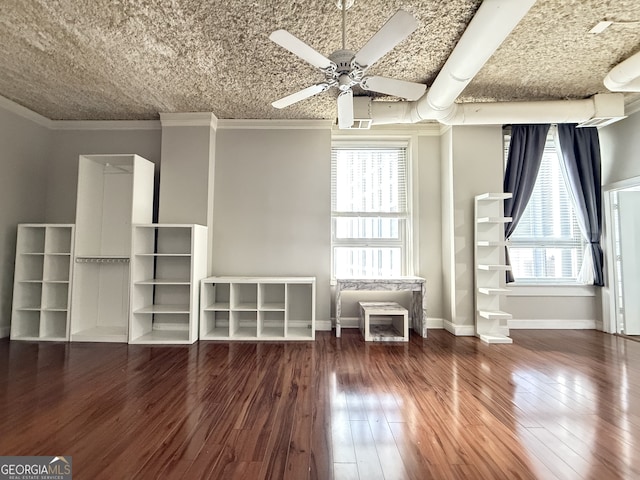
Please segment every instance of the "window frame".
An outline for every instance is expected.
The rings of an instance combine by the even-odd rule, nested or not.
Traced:
[[[550,241],[548,237],[526,237],[514,238],[513,234],[506,244],[510,251],[514,248],[529,248],[533,249],[540,248],[546,249],[555,248],[565,249],[567,248],[579,250],[580,260],[582,259],[586,242],[577,224],[574,211],[574,226],[579,234],[580,244],[576,246],[575,239],[572,240],[565,237]],[[578,280],[580,265],[578,265],[575,277],[571,278],[547,277],[516,277],[514,272],[515,281],[509,285],[524,287],[529,286],[535,287],[538,286],[571,286],[582,285]],[[543,155],[551,148],[557,156],[563,181],[569,196],[569,201],[572,209],[575,209],[567,181],[565,177],[566,173],[562,164],[560,147],[557,141],[557,134],[553,125],[548,132]],[[504,167],[506,169],[510,139],[510,130],[505,129],[503,134],[504,144]],[[535,179],[537,184],[538,178]]]
[[[410,139],[378,139],[361,138],[357,139],[333,139],[331,147],[332,157],[334,149],[364,149],[387,148],[405,148],[405,200],[406,208],[404,212],[342,212],[333,210],[334,200],[334,192],[332,186],[330,195],[331,207],[331,278],[334,282],[336,278],[335,252],[337,248],[378,248],[382,247],[399,248],[401,257],[400,264],[401,271],[399,276],[413,275],[413,224],[414,220],[412,210],[413,203],[412,172],[413,168],[412,155],[412,143]],[[395,218],[399,219],[398,232],[398,238],[339,238],[336,234],[338,218]],[[331,160],[331,177],[333,182],[333,160]],[[387,278],[376,276],[368,276],[360,278]]]

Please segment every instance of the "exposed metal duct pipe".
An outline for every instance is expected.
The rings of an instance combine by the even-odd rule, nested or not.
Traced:
[[[638,52],[617,65],[608,73],[604,79],[604,84],[609,91],[618,92],[640,92],[640,52]]]
[[[437,120],[445,123],[451,118],[456,118],[459,114],[455,100],[533,5],[536,0],[485,0],[480,6],[451,54],[426,94],[416,101],[392,103],[375,102],[371,104],[372,124],[405,123],[413,123],[423,120]]]
[[[415,103],[415,116],[424,119],[437,119],[450,115],[449,110],[462,92],[537,0],[485,0],[480,6],[454,49],[427,93]]]
[[[517,123],[580,123],[599,126],[624,118],[624,100],[622,94],[601,94],[585,100],[456,104],[456,99],[533,5],[536,0],[484,0],[442,69],[425,95],[415,102],[370,102],[366,109],[370,115],[370,125],[413,123],[425,120],[434,120],[447,125],[479,125]],[[633,75],[631,79],[637,78],[640,71],[640,54],[636,54],[611,72],[615,77],[624,80]]]
[[[483,125],[517,123],[582,123],[597,126],[602,126],[617,120],[624,118],[624,96],[620,93],[613,94],[598,94],[588,99],[528,102],[471,103],[455,104],[447,111],[448,115],[444,118],[431,118],[447,125]],[[371,102],[369,109],[373,123],[377,125],[405,123],[414,123],[424,118],[416,119],[412,114],[416,110],[411,108],[411,102]]]

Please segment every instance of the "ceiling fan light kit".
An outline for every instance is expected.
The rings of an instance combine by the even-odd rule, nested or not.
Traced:
[[[326,57],[285,30],[277,30],[269,36],[271,40],[317,68],[324,74],[324,82],[311,86],[271,103],[276,108],[283,108],[322,92],[332,87],[337,87],[340,91],[337,103],[339,128],[351,128],[354,123],[353,87],[358,86],[364,90],[396,96],[409,100],[416,100],[422,96],[426,90],[426,85],[418,83],[384,77],[366,75],[367,69],[417,29],[418,23],[412,15],[403,10],[398,10],[358,52],[345,48],[345,24],[346,10],[353,5],[353,0],[337,0],[336,4],[342,11],[343,48],[334,52]]]

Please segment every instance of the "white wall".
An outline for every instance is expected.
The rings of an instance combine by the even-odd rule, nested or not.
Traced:
[[[152,129],[124,130],[118,129],[89,130],[85,129],[71,130],[53,130],[52,135],[52,145],[47,157],[47,171],[48,183],[46,213],[46,221],[52,223],[74,223],[76,203],[79,156],[85,154],[137,154],[156,164],[155,173],[155,203],[154,212],[157,212],[158,190],[158,178],[160,167],[161,131],[159,127]]]
[[[500,126],[463,126],[454,128],[442,136],[443,212],[443,253],[445,289],[452,285],[450,293],[445,290],[445,313],[452,316],[446,319],[451,325],[444,324],[449,330],[458,334],[472,334],[475,320],[473,264],[473,197],[481,193],[502,191],[503,165],[503,140]],[[594,287],[561,289],[544,287],[526,288],[511,287],[513,292],[503,300],[501,307],[514,316],[508,325],[512,328],[593,328],[601,322],[600,299]],[[451,137],[450,144],[447,135]]]
[[[193,223],[208,226],[209,212],[209,173],[215,164],[211,155],[212,147],[215,143],[216,132],[207,125],[203,126],[164,126],[162,136],[162,155],[163,165],[160,183],[159,222],[164,223]],[[177,116],[181,114],[172,114]]]
[[[0,163],[2,170],[0,177],[0,337],[9,336],[17,228],[17,223],[39,223],[45,220],[45,206],[48,181],[46,167],[49,157],[51,135],[48,129],[16,113],[0,108]]]
[[[442,309],[444,321],[448,324],[452,324],[452,319],[456,318],[455,305],[455,259],[453,247],[454,240],[453,225],[453,133],[451,128],[447,128],[440,138],[440,160],[441,222],[442,268]]]
[[[417,145],[418,149],[417,182],[413,183],[417,190],[414,194],[414,203],[418,217],[417,227],[419,238],[419,245],[418,252],[419,258],[417,275],[426,278],[427,296],[427,319],[428,325],[441,327],[445,315],[444,300],[442,240],[443,212],[442,204],[440,150],[440,137],[432,135],[418,137]]]
[[[317,302],[316,319],[327,322],[330,318],[330,162],[331,132],[329,128],[307,129],[218,129],[216,139],[216,169],[214,189],[214,209],[212,270],[214,275],[315,276],[317,283]]]
[[[609,191],[625,186],[636,185],[640,176],[640,139],[637,133],[640,128],[640,112],[636,112],[625,119],[603,128],[599,129],[602,160],[602,182],[605,188],[603,207],[604,224],[603,235],[603,246],[605,257],[605,271],[607,275],[604,287],[600,289],[600,300],[603,306],[602,329],[611,333],[616,331],[616,308],[613,265],[609,259],[610,253],[613,249],[611,234],[607,227],[611,228],[612,223],[609,212]]]
[[[640,134],[640,111],[623,120],[606,127],[599,129],[599,135],[601,147],[602,165],[602,184],[605,185],[640,176]]]
[[[510,286],[511,292],[506,299],[504,309],[513,315],[513,319],[509,321],[509,328],[538,329],[594,329],[601,324],[601,312],[600,299],[596,287],[586,286],[522,287],[516,287]]]
[[[502,191],[503,162],[502,131],[500,126],[466,126],[462,127],[452,127],[452,167],[450,171],[452,175],[453,216],[451,229],[453,236],[451,248],[454,261],[454,271],[453,280],[455,284],[452,301],[455,315],[451,320],[453,331],[459,334],[472,334],[475,321],[474,292],[474,251],[473,247],[474,217],[474,197],[481,193]]]

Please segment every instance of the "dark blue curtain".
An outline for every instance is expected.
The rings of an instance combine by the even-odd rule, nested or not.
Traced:
[[[601,169],[601,161],[598,130],[594,127],[586,127],[576,128],[576,124],[558,124],[558,134],[562,157],[567,175],[567,181],[575,203],[576,211],[581,230],[588,243],[588,247],[585,256],[590,254],[593,273],[593,285],[604,286],[603,261],[603,253],[600,243],[602,228]]]
[[[535,185],[550,125],[546,124],[532,124],[530,125],[512,125],[503,189],[504,192],[512,193],[512,198],[504,200],[504,215],[512,218],[512,222],[505,224],[505,238],[509,239],[523,214],[528,203]],[[514,277],[509,270],[506,276],[507,282],[514,282]],[[510,265],[508,250],[506,248],[506,264]]]

